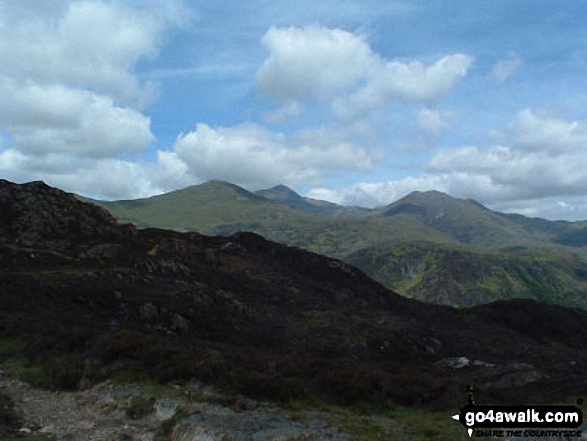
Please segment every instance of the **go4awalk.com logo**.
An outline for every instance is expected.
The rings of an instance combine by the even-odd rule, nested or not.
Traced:
[[[478,405],[470,402],[459,411],[461,412],[451,417],[465,426],[470,437],[474,434],[478,437],[506,437],[519,436],[544,438],[553,437],[581,437],[580,427],[583,422],[583,414],[581,409],[575,406],[500,406]]]

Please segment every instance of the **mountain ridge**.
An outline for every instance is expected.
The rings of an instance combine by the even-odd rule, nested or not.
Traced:
[[[211,234],[229,235],[239,231],[250,231],[279,242],[303,248],[339,259],[358,267],[386,286],[406,296],[437,303],[466,306],[502,299],[528,297],[565,305],[587,308],[587,247],[583,246],[587,229],[585,222],[556,222],[495,212],[472,200],[454,198],[439,191],[414,192],[388,205],[370,210],[365,210],[331,204],[322,209],[283,185],[254,193],[221,180],[138,201],[95,202],[109,210],[122,222],[132,222],[141,227],[151,226]]]

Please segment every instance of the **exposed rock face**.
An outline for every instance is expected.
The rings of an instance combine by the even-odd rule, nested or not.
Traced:
[[[0,180],[0,242],[12,242],[21,246],[36,247],[40,246],[61,249],[70,247],[77,241],[86,241],[105,238],[118,233],[117,221],[105,210],[97,206],[80,202],[74,196],[48,186],[42,182],[33,182],[17,186],[5,180]]]

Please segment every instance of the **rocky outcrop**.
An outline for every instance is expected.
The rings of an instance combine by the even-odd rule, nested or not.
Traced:
[[[72,195],[51,187],[39,181],[20,185],[16,185],[4,180],[0,180],[0,243],[13,243],[25,247],[45,247],[59,250],[69,248],[80,242],[98,239],[102,240],[119,232],[116,220],[104,209],[94,205],[81,202]]]

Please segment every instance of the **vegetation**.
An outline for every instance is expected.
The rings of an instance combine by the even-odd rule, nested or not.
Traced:
[[[466,384],[475,383],[483,399],[493,402],[551,402],[587,392],[587,379],[584,374],[587,311],[554,306],[526,299],[511,300],[459,310],[410,300],[391,292],[353,267],[335,259],[268,241],[256,234],[242,233],[226,237],[207,237],[199,234],[118,226],[105,210],[79,202],[55,189],[36,183],[19,186],[0,182],[11,216],[0,215],[0,353],[6,369],[42,387],[70,390],[86,387],[108,378],[161,383],[197,380],[227,392],[221,403],[236,407],[235,394],[287,404],[296,401],[322,402],[359,412],[357,417],[342,418],[356,434],[361,423],[376,440],[394,425],[387,420],[409,420],[402,407],[428,413],[461,407]],[[456,292],[470,284],[487,289],[502,283],[512,291],[531,282],[550,283],[544,295],[551,295],[559,286],[555,276],[565,277],[563,265],[551,264],[551,252],[509,251],[522,264],[499,267],[492,250],[479,251],[461,243],[420,242],[414,246],[402,243],[387,245],[367,259],[384,269],[386,261],[418,282],[405,288],[415,293],[419,286],[434,286],[432,275],[442,274],[442,283]],[[130,404],[129,415],[137,418],[152,410],[152,392]],[[354,217],[355,226],[347,232],[360,243],[362,224],[356,216],[368,216],[358,212],[340,219],[341,225]],[[445,436],[441,427],[413,423],[429,438]],[[376,221],[384,224],[386,215],[404,223],[415,223],[404,213],[382,213]],[[457,370],[446,363],[453,357],[466,357],[470,364]],[[322,244],[332,243],[334,237],[320,232]],[[249,197],[233,187],[236,199]],[[422,230],[433,231],[430,226],[421,224]],[[376,415],[387,417],[383,425]],[[494,270],[484,273],[487,263]]]
[[[136,419],[140,419],[154,412],[155,397],[150,397],[136,396],[131,399],[131,401],[129,405],[125,412],[128,418],[136,420]]]
[[[584,242],[586,223],[555,222],[493,212],[473,201],[452,198],[439,192],[416,192],[390,205],[373,210],[346,207],[305,199],[283,186],[252,193],[234,185],[218,181],[211,182],[151,198],[132,201],[96,202],[109,210],[122,222],[132,222],[138,225],[214,234],[229,235],[238,231],[252,231],[272,240],[306,249],[342,260],[356,266],[387,287],[408,297],[435,303],[465,306],[512,298],[533,298],[551,303],[587,308],[587,247]]]

